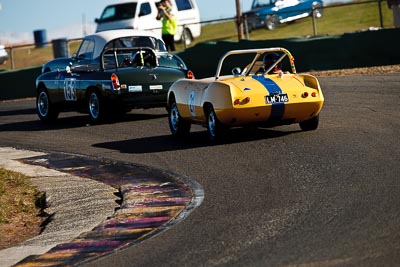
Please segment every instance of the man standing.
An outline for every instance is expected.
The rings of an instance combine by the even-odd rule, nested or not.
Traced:
[[[162,38],[166,45],[168,51],[175,51],[174,35],[176,34],[177,28],[176,13],[170,1],[171,0],[162,0],[158,8],[159,10],[158,9],[157,19],[162,19]]]

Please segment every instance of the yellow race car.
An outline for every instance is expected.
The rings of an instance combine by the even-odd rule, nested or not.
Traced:
[[[319,122],[319,114],[323,106],[324,98],[317,78],[308,74],[297,74],[293,57],[289,51],[283,48],[271,48],[235,50],[226,53],[219,61],[215,77],[200,79],[180,79],[173,83],[168,92],[168,97],[167,101],[169,124],[172,135],[182,137],[190,132],[191,124],[201,124],[207,126],[209,138],[213,141],[220,139],[224,136],[226,130],[232,127],[254,126],[269,127],[299,123],[301,129],[307,131],[317,129]],[[222,76],[222,72],[233,66],[237,66],[232,69],[232,74]],[[290,71],[283,71],[284,63]]]

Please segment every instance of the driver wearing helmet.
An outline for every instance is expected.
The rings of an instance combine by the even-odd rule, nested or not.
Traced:
[[[267,53],[269,54],[265,54],[263,58],[263,63],[259,70],[256,73],[256,75],[260,73],[265,74],[265,72],[281,58],[281,56],[277,53]],[[282,61],[280,61],[267,73],[270,74],[287,74],[290,72],[286,71],[282,71]]]
[[[262,73],[264,74],[267,69],[268,69],[274,64],[281,58],[278,53],[269,53],[265,55],[264,55],[262,67],[261,65],[260,69],[255,74]],[[268,73],[269,74],[287,74],[290,72],[286,71],[282,71],[282,63],[281,61],[273,67]]]
[[[276,53],[269,53],[263,56],[263,64],[259,71],[258,72],[266,73],[264,72],[268,69],[280,59],[280,55]],[[288,72],[283,72],[282,69],[282,62],[278,62],[268,73],[269,74],[277,74],[290,73]]]
[[[278,61],[280,57],[277,53],[269,53],[265,55],[264,54],[263,63],[265,70],[267,70],[267,69]],[[276,64],[274,68],[270,70],[271,71],[267,74],[278,74],[282,72],[281,67],[282,69],[282,63],[280,62],[277,64]]]

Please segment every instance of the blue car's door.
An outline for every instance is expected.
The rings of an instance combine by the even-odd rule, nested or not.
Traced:
[[[82,104],[82,100],[83,102],[85,93],[80,86],[81,73],[77,72],[65,72],[65,71],[60,73],[59,86],[57,93],[57,98],[61,100],[65,104],[63,105],[69,107],[74,106],[72,107]]]
[[[296,19],[297,19],[308,16],[311,6],[311,2],[309,1],[297,0],[279,0],[275,2],[275,7],[277,11],[278,9],[279,18],[281,23],[292,21]]]

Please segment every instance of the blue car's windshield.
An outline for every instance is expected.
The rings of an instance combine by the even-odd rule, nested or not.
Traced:
[[[274,0],[254,0],[252,4],[252,8],[256,8],[262,6],[273,4],[276,1]]]
[[[129,19],[134,18],[136,10],[136,7],[137,3],[127,3],[123,4],[111,5],[107,7],[106,7],[101,16],[100,19],[101,22],[108,22],[120,20]]]

